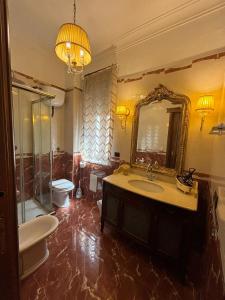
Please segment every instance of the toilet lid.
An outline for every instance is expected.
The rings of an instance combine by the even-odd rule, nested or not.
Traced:
[[[70,181],[65,179],[62,179],[58,180],[52,181],[52,187],[60,190],[70,190],[71,188],[71,191],[74,187],[74,184]]]

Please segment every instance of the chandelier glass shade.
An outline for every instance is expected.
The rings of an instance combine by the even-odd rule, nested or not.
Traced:
[[[82,71],[84,66],[89,64],[91,61],[91,53],[89,40],[86,31],[80,26],[75,23],[75,3],[74,5],[74,23],[66,23],[61,26],[58,33],[56,41],[55,50],[57,57],[61,60],[68,65],[68,73],[72,73]]]

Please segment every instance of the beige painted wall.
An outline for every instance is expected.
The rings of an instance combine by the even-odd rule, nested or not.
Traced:
[[[64,115],[65,113],[65,105],[62,105],[64,106],[54,108],[54,115],[52,119],[52,150],[55,151],[58,149],[59,151],[63,151],[65,147],[64,138],[65,117]]]
[[[50,129],[51,131],[50,119],[51,109],[43,102],[35,102],[40,99],[39,95],[31,92],[20,89],[13,87],[13,117],[14,139],[15,146],[17,147],[16,154],[20,154],[21,153],[25,154],[38,153],[42,150],[42,153],[48,153],[50,149]],[[56,138],[57,138],[59,134],[55,134]],[[53,121],[53,129],[54,127],[54,119]],[[60,140],[62,138],[60,135]]]
[[[57,85],[61,87],[66,87],[66,70],[65,66],[56,56],[53,49],[50,53],[44,50],[42,46],[38,42],[30,44],[28,40],[23,40],[22,36],[18,37],[13,35],[13,30],[11,30],[10,38],[11,52],[11,63],[12,69],[23,73],[33,77],[37,79],[48,83]]]
[[[66,93],[66,100],[64,110],[64,121],[65,119],[64,126],[64,150],[69,153],[71,154],[74,152],[78,152],[80,149],[80,144],[81,122],[81,93],[79,90],[75,89],[71,91]]]
[[[225,136],[215,136],[214,139],[212,154],[212,162],[213,160],[211,172],[213,174],[217,174],[218,176],[225,177]],[[221,94],[221,100],[219,110],[219,118],[218,122],[221,123],[225,123],[225,76],[224,76],[222,93]]]
[[[65,119],[64,132],[64,137],[65,145],[64,143],[65,149],[63,149],[67,152],[72,154],[73,152],[73,91],[66,93],[66,98],[64,111],[65,115]]]
[[[160,83],[163,84],[173,91],[187,95],[191,100],[191,109],[188,140],[185,164],[185,168],[194,167],[200,172],[221,176],[225,176],[225,159],[223,159],[225,151],[225,137],[210,136],[208,133],[213,125],[217,124],[220,119],[225,121],[225,112],[221,112],[225,110],[223,103],[224,95],[222,95],[224,83],[225,63],[225,57],[217,60],[209,60],[193,64],[193,68],[172,73],[146,76],[141,80],[135,81],[128,83],[118,83],[118,104],[124,104],[128,105],[131,111],[131,115],[128,119],[126,132],[120,128],[120,120],[115,117],[115,125],[113,147],[112,153],[118,150],[121,154],[121,158],[129,162],[130,158],[131,130],[132,130],[132,115],[135,103],[138,101],[140,95],[146,95]],[[80,113],[82,101],[80,92],[76,90],[75,91],[67,93],[65,106],[56,110],[53,122],[53,135],[55,146],[59,146],[61,150],[65,150],[71,153],[75,151],[79,151],[79,141],[81,124]],[[202,132],[200,132],[200,117],[195,110],[196,105],[199,95],[210,94],[215,95],[215,112],[206,118],[205,124]],[[137,78],[141,73],[126,77],[129,78]]]
[[[24,154],[33,152],[33,136],[32,115],[32,98],[33,94],[22,90],[18,90],[17,88],[13,88],[13,114],[14,142],[16,149],[16,154]]]
[[[172,73],[145,76],[143,79],[127,83],[119,83],[118,88],[118,104],[125,104],[129,106],[132,114],[135,103],[138,101],[140,94],[146,95],[156,87],[160,83],[164,85],[175,92],[187,95],[191,101],[191,108],[189,130],[185,164],[185,168],[194,167],[200,172],[223,176],[225,175],[225,162],[221,164],[221,160],[224,156],[225,144],[224,137],[217,137],[207,134],[212,126],[218,122],[221,110],[222,92],[224,82],[225,62],[225,57],[218,60],[209,60],[194,64],[192,68]],[[119,151],[123,160],[130,161],[130,151],[132,124],[132,116],[130,116],[127,125],[127,130],[123,131],[120,127],[120,122],[117,118],[115,121],[114,140],[113,151]],[[200,118],[198,114],[195,110],[196,105],[199,95],[210,94],[215,95],[215,112],[208,116],[202,132],[200,132]],[[140,74],[137,74],[132,77],[139,77]]]

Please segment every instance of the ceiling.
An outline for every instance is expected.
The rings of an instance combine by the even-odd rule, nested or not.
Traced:
[[[219,9],[225,9],[225,0],[142,0],[138,1],[134,0],[77,0],[77,22],[88,32],[91,43],[92,52],[95,55],[114,45],[120,49],[125,49],[142,41],[167,32],[178,26],[182,26],[197,19],[208,15]],[[11,38],[17,38],[31,44],[35,43],[47,51],[54,51],[54,46],[57,33],[59,26],[63,23],[72,21],[73,17],[73,0],[60,1],[58,0],[8,0],[9,6],[10,28]]]

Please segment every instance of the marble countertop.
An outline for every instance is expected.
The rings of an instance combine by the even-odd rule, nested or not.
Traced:
[[[113,185],[134,193],[138,194],[145,197],[168,204],[192,211],[197,211],[198,203],[198,197],[197,193],[186,194],[181,191],[177,189],[176,185],[174,183],[170,183],[155,179],[154,181],[150,181],[145,177],[131,173],[127,176],[119,173],[120,174],[115,174],[105,177],[103,180]],[[165,190],[158,193],[154,192],[146,191],[139,188],[133,186],[129,184],[128,180],[142,180],[156,184],[160,185]]]

